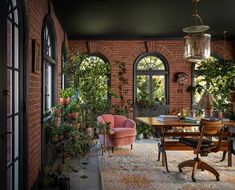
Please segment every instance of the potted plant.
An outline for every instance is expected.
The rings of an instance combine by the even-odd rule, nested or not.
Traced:
[[[72,95],[74,94],[74,90],[71,88],[65,88],[67,89],[63,89],[61,90],[61,94],[60,103],[64,105],[70,104],[69,103],[71,100]]]
[[[144,138],[145,128],[144,127],[146,126],[141,123],[137,122],[136,128],[137,130],[137,138],[136,136],[137,140],[140,140]]]
[[[203,76],[198,80],[197,80],[195,84],[192,88],[192,92],[200,94],[205,92],[206,91],[208,92],[215,97],[216,101],[214,107],[215,105],[215,110],[226,112],[228,108],[230,100],[229,101],[229,96],[230,94],[233,90],[235,86],[234,77],[235,79],[235,64],[231,61],[222,60],[216,59],[208,59],[205,61],[203,61],[198,65],[197,70],[197,76]],[[202,85],[203,83],[207,85]]]
[[[69,176],[64,173],[63,173],[59,175],[58,180],[58,184],[59,190],[70,190],[70,180]]]
[[[72,102],[69,104],[68,105],[65,109],[65,111],[69,118],[70,117],[72,119],[77,119],[79,115],[80,109],[78,103],[74,101],[75,102]]]
[[[47,187],[51,188],[59,186],[58,185],[58,181],[59,171],[57,168],[49,167],[51,166],[46,166],[44,169],[44,175],[42,179],[42,185],[43,187]]]

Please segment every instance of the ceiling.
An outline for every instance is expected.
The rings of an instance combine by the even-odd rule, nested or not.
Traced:
[[[186,34],[181,30],[185,27],[189,25],[191,16],[194,11],[194,5],[191,0],[52,0],[55,11],[65,31],[67,32],[69,39],[87,40],[98,39],[112,39],[116,40],[123,39],[156,39],[177,38],[181,38]],[[235,0],[201,0],[198,4],[198,10],[204,24],[210,26],[208,33],[212,34],[212,39],[224,39],[223,31],[227,31],[226,39],[235,39]]]

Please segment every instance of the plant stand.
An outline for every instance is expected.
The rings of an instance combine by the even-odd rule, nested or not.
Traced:
[[[107,145],[107,139],[106,141],[107,133],[103,133],[102,135],[104,136],[104,143],[105,144],[101,145],[102,155],[103,156],[105,152],[108,152],[110,157],[112,157],[111,152],[110,154],[110,149]]]

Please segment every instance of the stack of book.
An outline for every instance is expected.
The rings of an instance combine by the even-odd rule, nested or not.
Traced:
[[[157,120],[160,121],[168,121],[179,120],[178,116],[174,115],[159,115],[159,117],[157,117]]]
[[[201,118],[199,117],[193,117],[187,116],[189,117],[185,117],[185,121],[199,124],[201,120]]]

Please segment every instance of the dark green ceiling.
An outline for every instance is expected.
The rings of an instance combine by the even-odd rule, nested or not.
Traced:
[[[194,5],[191,0],[52,0],[55,11],[70,39],[143,39],[181,38],[186,34],[181,29],[189,25],[190,18],[194,9]],[[212,34],[212,39],[223,39],[223,31],[228,31],[226,39],[235,39],[235,0],[201,0],[198,4],[199,14],[202,18],[204,24],[210,26],[208,33]]]

